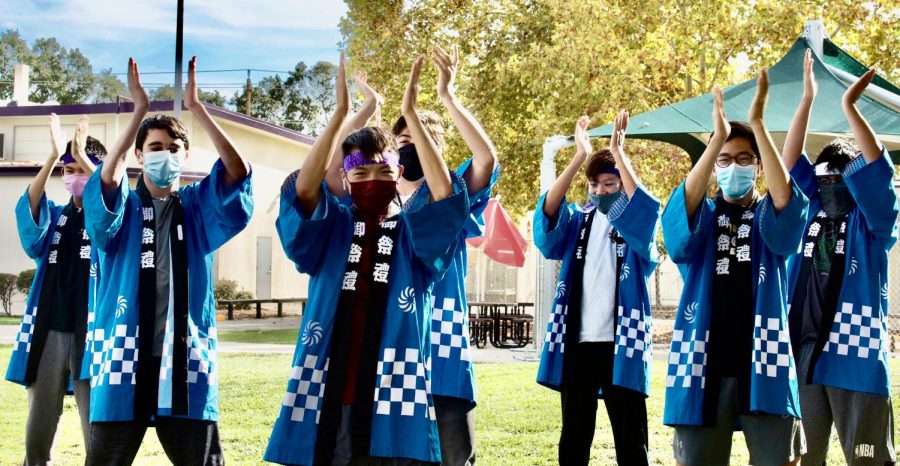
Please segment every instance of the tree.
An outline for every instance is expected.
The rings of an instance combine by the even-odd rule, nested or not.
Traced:
[[[17,275],[6,273],[0,273],[0,302],[2,302],[5,312],[7,316],[11,316],[12,298],[16,290],[16,285]]]
[[[513,216],[533,209],[538,191],[541,146],[545,136],[570,133],[579,114],[587,113],[597,125],[610,121],[618,109],[623,107],[636,114],[709,91],[714,84],[724,85],[749,79],[759,66],[771,64],[788,49],[808,18],[822,18],[833,40],[866,63],[877,65],[892,81],[900,78],[900,32],[891,2],[782,2],[771,0],[752,2],[675,2],[656,0],[633,2],[542,0],[433,0],[372,2],[347,0],[348,12],[339,24],[351,69],[366,69],[370,83],[386,97],[385,117],[396,117],[408,67],[418,53],[427,53],[434,44],[458,44],[462,58],[458,95],[477,116],[497,147],[503,173],[496,190]],[[681,150],[665,144],[630,140],[626,148],[646,186],[662,200],[685,178],[691,162]],[[442,110],[433,87],[434,72],[423,72],[421,107]],[[461,163],[469,154],[461,140],[451,136],[447,155],[451,164]],[[584,199],[586,190],[583,178],[571,187],[569,199]],[[572,154],[561,151],[558,166]]]
[[[23,295],[27,296],[30,292],[36,270],[34,269],[26,269],[19,273],[16,280],[15,286],[17,291]]]
[[[218,90],[208,92],[198,88],[198,93],[201,101],[205,103],[215,105],[221,107],[225,107],[225,96],[221,94]],[[174,100],[174,86],[170,85],[166,85],[161,87],[160,87],[150,93],[151,100],[158,101],[169,101]]]
[[[28,61],[33,71],[33,89],[29,99],[35,102],[45,102],[49,100],[55,100],[62,104],[83,103],[93,93],[94,81],[91,63],[77,48],[69,50],[64,47],[54,38],[37,38],[31,48],[32,54]]]
[[[117,77],[113,74],[111,68],[105,68],[96,77],[96,85],[92,103],[103,103],[116,102],[118,95],[126,95],[126,88],[124,83]]]
[[[14,65],[20,63],[26,63],[28,58],[31,54],[30,49],[17,30],[8,29],[0,34],[0,99],[11,99],[13,91]]]

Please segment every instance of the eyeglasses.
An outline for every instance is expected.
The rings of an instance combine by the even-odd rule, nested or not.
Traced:
[[[732,157],[731,155],[725,154],[720,154],[716,159],[716,166],[722,168],[726,168],[735,163],[741,166],[746,166],[755,164],[757,159],[756,155],[745,152]]]

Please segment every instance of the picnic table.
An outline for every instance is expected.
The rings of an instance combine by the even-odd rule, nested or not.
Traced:
[[[470,337],[473,344],[478,348],[483,348],[489,342],[497,348],[522,348],[531,342],[531,326],[533,322],[533,315],[526,312],[529,308],[533,308],[534,304],[526,302],[484,302],[474,301],[468,303],[470,319],[471,333]]]
[[[217,300],[218,306],[227,306],[227,320],[234,320],[233,313],[234,307],[240,305],[248,304],[256,306],[256,319],[262,319],[262,304],[277,304],[277,316],[282,318],[283,312],[283,304],[288,303],[301,303],[301,316],[305,311],[307,298],[276,298],[272,299],[241,299]]]

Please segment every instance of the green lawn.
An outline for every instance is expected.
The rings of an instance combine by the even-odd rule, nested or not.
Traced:
[[[534,381],[537,365],[533,363],[479,364],[477,370],[480,405],[476,410],[478,465],[551,465],[556,463],[556,448],[560,426],[559,415],[559,399],[556,393],[537,385]],[[273,423],[281,402],[289,370],[290,357],[285,355],[222,354],[221,359],[221,433],[228,464],[259,464]],[[16,464],[22,460],[27,400],[25,390],[9,382],[0,384],[0,464]],[[652,392],[649,402],[651,453],[654,464],[672,464],[671,445],[672,429],[662,425],[664,363],[655,361]],[[74,465],[83,463],[83,448],[74,403],[69,396],[65,404],[60,436],[56,449],[57,464]],[[592,464],[614,464],[614,450],[608,422],[604,414],[599,416],[592,455]],[[151,429],[135,464],[163,464],[168,463]],[[747,464],[747,455],[742,436],[735,434],[732,464]],[[835,440],[832,445],[829,464],[844,464]],[[0,364],[5,365],[10,353],[10,347],[0,347]],[[894,371],[900,370],[900,364],[893,360]]]
[[[297,344],[298,328],[288,328],[290,329],[262,330],[220,331],[218,334],[220,341],[227,342],[256,343],[279,344]]]
[[[19,325],[21,321],[21,316],[0,316],[0,325]]]

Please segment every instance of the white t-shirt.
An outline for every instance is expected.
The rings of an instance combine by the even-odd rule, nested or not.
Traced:
[[[584,266],[581,303],[581,326],[579,334],[579,342],[609,342],[614,341],[614,330],[616,277],[616,265],[617,261],[615,243],[610,237],[612,227],[606,215],[598,211],[593,217],[593,222],[588,240]]]

